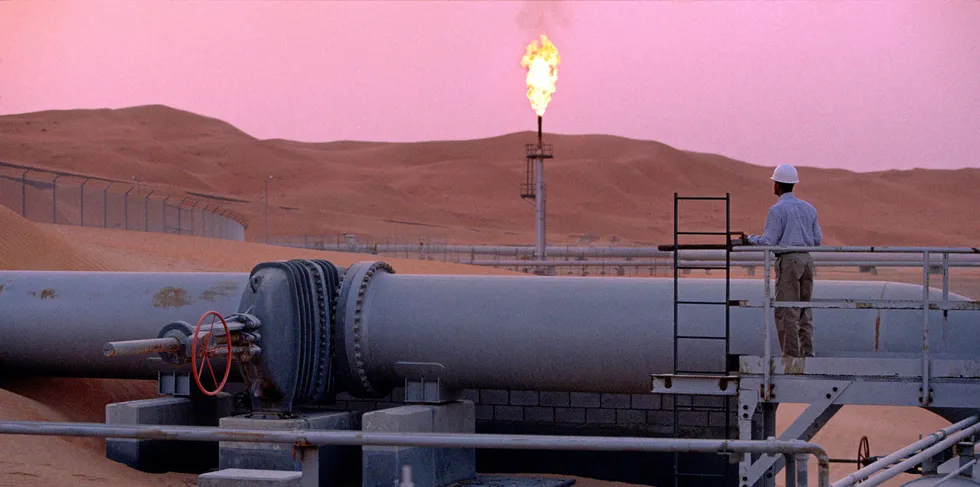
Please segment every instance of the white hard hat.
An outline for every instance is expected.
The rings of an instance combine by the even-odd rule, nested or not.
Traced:
[[[799,182],[798,173],[794,166],[787,164],[783,164],[776,167],[771,178],[773,180],[782,183],[795,184]]]

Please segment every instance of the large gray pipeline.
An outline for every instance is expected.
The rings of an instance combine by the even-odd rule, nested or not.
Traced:
[[[139,356],[104,357],[102,348],[107,341],[156,338],[161,329],[170,322],[185,321],[193,327],[204,312],[213,309],[228,315],[236,310],[248,278],[248,273],[162,273],[1,271],[0,276],[0,374],[26,374],[42,376],[117,378],[156,378],[159,363]]]
[[[342,388],[361,395],[382,394],[400,383],[406,363],[441,364],[443,382],[457,387],[638,393],[650,391],[650,375],[673,371],[673,283],[671,279],[570,277],[401,275],[388,273],[372,263],[359,263],[347,270],[338,296],[336,317],[323,330],[330,332],[336,354],[330,374]],[[224,314],[249,311],[239,306],[264,300],[270,310],[293,292],[277,283],[275,266],[262,269],[269,287],[249,285],[249,274],[163,273],[0,272],[0,370],[6,373],[99,377],[155,378],[157,368],[148,365],[145,357],[103,357],[102,346],[106,341],[155,338],[163,325],[179,319],[194,324],[203,312],[212,308]],[[816,353],[827,356],[855,353],[909,353],[921,351],[922,311],[814,310]],[[950,312],[945,328],[940,312],[931,312],[931,351],[974,356],[980,341],[980,328],[972,311]],[[921,299],[921,286],[894,283],[817,281],[815,298],[886,299]],[[731,309],[731,353],[760,355],[762,351],[762,309]],[[716,306],[685,306],[680,313],[682,334],[724,334],[724,308]],[[692,341],[681,346],[680,365],[687,369],[723,360],[722,342]],[[682,300],[723,300],[724,280],[686,278],[679,283]],[[268,361],[280,360],[284,355],[302,353],[300,334],[281,335],[279,344],[263,343],[262,357]],[[732,280],[731,298],[762,302],[762,283],[758,280]],[[262,312],[262,335],[296,326],[293,318]],[[774,332],[773,353],[779,353]]]
[[[347,360],[348,387],[356,393],[383,392],[400,383],[399,363],[434,363],[444,367],[440,380],[452,387],[638,393],[650,391],[650,375],[673,371],[673,279],[640,278],[398,275],[375,271],[362,296],[341,294],[337,307],[342,335],[339,344]],[[894,310],[815,310],[815,351],[823,356],[863,353],[913,353],[922,351],[922,311]],[[968,311],[950,312],[944,331],[940,311],[930,315],[932,352],[975,355],[980,341],[980,329]],[[880,282],[818,281],[813,294],[816,299],[922,299],[922,286]],[[731,354],[762,355],[763,311],[757,308],[731,309]],[[683,306],[679,313],[681,335],[724,335],[724,306]],[[723,367],[724,342],[681,340],[679,366],[687,370]],[[725,293],[723,279],[682,279],[679,294],[683,300],[724,301]],[[762,280],[731,280],[731,299],[763,302]],[[356,289],[363,278],[366,263],[350,267],[344,286]],[[772,332],[772,353],[779,354],[778,342]],[[357,323],[352,308],[361,308]],[[933,289],[932,299],[939,299],[941,292]],[[951,295],[951,300],[965,300],[963,296]],[[360,354],[354,354],[355,336]]]

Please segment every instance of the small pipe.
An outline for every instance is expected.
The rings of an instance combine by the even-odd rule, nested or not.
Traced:
[[[965,438],[973,435],[980,431],[980,424],[976,424],[966,429],[953,434],[946,439],[891,467],[874,477],[867,479],[862,485],[868,487],[874,487],[883,483],[917,465],[921,463],[930,457],[937,454]]]
[[[975,458],[968,462],[956,470],[948,474],[936,483],[931,486],[936,487],[942,484],[955,477],[972,467],[979,461]]]
[[[338,445],[353,446],[415,446],[437,448],[482,448],[530,450],[683,452],[735,454],[742,453],[811,454],[816,456],[820,467],[819,485],[827,487],[829,478],[829,457],[824,449],[818,445],[797,440],[726,440],[624,437],[528,435],[456,433],[379,433],[358,431],[262,430],[188,426],[134,425],[110,425],[97,423],[15,422],[1,422],[0,434],[14,434],[113,438],[158,439],[193,441],[227,441],[276,443],[306,446]]]
[[[922,388],[920,398],[920,403],[926,406],[930,404],[930,377],[931,373],[930,368],[929,320],[929,298],[930,288],[929,257],[930,253],[927,249],[923,254],[923,313],[922,360]]]
[[[103,354],[107,357],[112,357],[124,355],[136,355],[156,353],[162,352],[173,353],[180,349],[181,343],[176,337],[161,338],[138,340],[111,342],[106,343],[103,347]]]
[[[860,481],[915,452],[941,441],[950,434],[960,431],[976,423],[980,416],[974,415],[935,432],[899,450],[894,452],[859,470],[835,482],[832,487],[851,487]]]

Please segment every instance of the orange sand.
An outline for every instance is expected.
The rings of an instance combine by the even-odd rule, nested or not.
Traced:
[[[188,190],[243,199],[249,203],[218,202],[250,217],[249,240],[258,240],[264,233],[262,200],[266,175],[276,176],[270,184],[270,233],[274,236],[349,232],[368,239],[427,236],[460,243],[528,243],[534,240],[534,209],[518,196],[524,176],[524,145],[536,139],[530,132],[476,140],[409,143],[356,142],[304,143],[280,140],[257,140],[225,122],[161,106],[145,106],[116,110],[53,111],[0,117],[0,151],[9,162],[42,166],[127,181],[134,176],[144,183],[167,190]],[[547,163],[549,242],[575,244],[582,235],[593,234],[603,244],[618,236],[621,245],[670,241],[673,193],[721,195],[732,192],[733,229],[755,233],[762,230],[765,209],[773,202],[769,169],[714,155],[681,151],[660,143],[600,135],[546,135],[546,142],[554,144],[555,159]],[[977,245],[980,213],[974,212],[976,195],[962,188],[980,187],[980,169],[891,171],[869,174],[801,168],[800,196],[812,201],[820,210],[828,243],[883,245]],[[685,205],[685,223],[719,228],[723,206]],[[764,161],[769,164],[797,161]]]

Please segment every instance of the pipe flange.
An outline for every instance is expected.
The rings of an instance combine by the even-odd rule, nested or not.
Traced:
[[[164,326],[158,334],[158,338],[165,338],[172,337],[178,339],[180,345],[178,349],[175,353],[163,352],[158,353],[159,357],[165,362],[172,365],[184,365],[189,359],[187,352],[189,338],[192,336],[194,329],[188,322],[182,321],[174,321]]]
[[[350,345],[350,349],[346,349],[346,356],[349,367],[348,371],[351,376],[348,381],[348,385],[354,395],[377,396],[378,392],[372,386],[368,378],[364,361],[363,352],[365,341],[362,318],[364,299],[368,284],[373,276],[380,271],[392,274],[396,273],[388,263],[381,261],[355,263],[348,271],[349,281],[345,275],[344,290],[344,296],[338,300],[338,306],[344,306],[343,314],[338,316],[345,320],[343,333],[350,335],[345,338],[345,345]],[[350,295],[356,293],[355,297]]]

